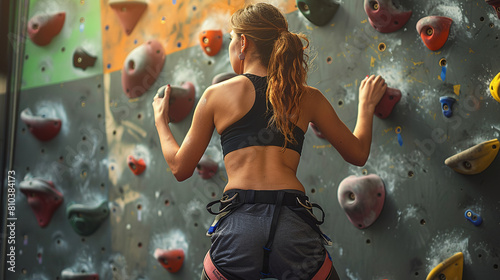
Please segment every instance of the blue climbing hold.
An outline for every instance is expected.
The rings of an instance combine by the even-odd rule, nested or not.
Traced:
[[[448,118],[450,118],[451,117],[453,113],[452,111],[452,107],[456,100],[452,97],[442,96],[444,97],[440,97],[441,108],[444,116]]]
[[[477,226],[481,225],[482,221],[482,217],[479,215],[475,213],[472,210],[468,209],[470,210],[466,210],[465,214],[465,218],[475,225],[476,226]]]

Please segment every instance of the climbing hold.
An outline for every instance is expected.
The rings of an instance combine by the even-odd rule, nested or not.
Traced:
[[[25,108],[21,113],[20,117],[22,121],[26,124],[29,130],[35,137],[41,141],[48,141],[54,138],[59,133],[62,124],[60,119],[50,118],[46,118],[43,116],[34,116],[29,108]]]
[[[184,251],[182,249],[164,250],[157,248],[154,253],[154,256],[161,265],[168,271],[172,273],[176,273],[180,270],[182,266],[184,261],[185,255]]]
[[[323,139],[325,138],[324,136],[314,123],[310,122],[309,124],[315,135],[319,138]]]
[[[144,160],[142,158],[138,160],[136,159],[131,155],[129,155],[127,159],[127,163],[132,172],[136,175],[139,175],[143,173],[146,168],[146,164]]]
[[[500,143],[498,139],[493,139],[479,144],[472,147],[462,152],[450,157],[445,160],[445,164],[457,172],[463,174],[470,175],[477,174],[485,170],[493,161],[498,153]]]
[[[117,15],[124,31],[128,35],[130,35],[147,7],[147,1],[130,0],[132,1],[120,0],[110,0],[109,4],[114,11]]]
[[[190,82],[185,82],[180,86],[171,86],[172,89],[169,102],[169,118],[172,123],[176,123],[181,121],[189,115],[194,105],[195,94],[195,90],[194,85]],[[163,86],[158,89],[157,93],[161,99],[163,97],[166,86]]]
[[[27,181],[22,181],[20,184],[20,189],[23,194],[26,195],[28,203],[34,212],[40,227],[44,227],[48,225],[54,213],[57,209],[63,202],[63,196],[55,187],[52,181],[47,181],[40,179],[35,178]]]
[[[500,18],[500,0],[485,0],[485,2],[493,7],[497,14],[497,17]]]
[[[199,37],[200,45],[204,52],[209,56],[215,56],[220,50],[222,46],[223,42],[222,38],[223,34],[221,30],[203,30],[199,35]]]
[[[73,63],[74,67],[79,68],[83,69],[81,70],[86,70],[87,67],[93,67],[97,58],[98,57],[92,56],[86,52],[83,48],[79,47],[75,50],[75,51],[73,55]]]
[[[447,67],[446,63],[445,65],[442,65],[442,70],[440,76],[441,80],[444,81],[445,81],[446,77]]]
[[[61,279],[64,280],[99,280],[99,275],[96,273],[75,272],[72,270],[68,268],[65,268],[61,273]]]
[[[458,252],[451,257],[447,259],[439,264],[433,269],[431,271],[427,276],[426,280],[462,280],[463,268],[463,252]]]
[[[481,225],[482,221],[482,217],[479,215],[475,213],[472,210],[468,209],[470,210],[466,210],[464,216],[465,214],[465,218],[475,225],[476,226],[477,226]]]
[[[297,7],[304,17],[312,23],[318,26],[323,26],[327,24],[333,17],[336,13],[340,5],[332,1],[322,0],[296,0]]]
[[[381,99],[377,105],[375,109],[375,115],[380,118],[383,119],[388,118],[391,113],[394,107],[399,101],[401,98],[401,94],[400,90],[387,87],[386,91]]]
[[[60,13],[48,14],[43,14],[37,15],[30,19],[28,23],[28,34],[30,38],[33,43],[39,46],[44,46],[49,44],[55,36],[57,36],[61,31],[65,21],[65,12],[58,12]]]
[[[412,11],[403,12],[397,9],[394,5],[392,0],[364,0],[364,9],[369,19],[370,24],[378,31],[382,33],[387,33],[394,32],[398,30],[404,26],[412,15]]]
[[[125,60],[122,70],[122,86],[125,93],[129,98],[134,98],[142,96],[155,82],[163,67],[165,59],[165,55],[163,47],[159,41],[155,40],[150,40],[131,51]]]
[[[346,178],[340,183],[338,190],[338,199],[341,207],[342,207],[351,223],[360,229],[368,227],[378,218],[383,207],[385,199],[385,189],[384,184],[381,178],[374,174],[358,177],[353,175]]]
[[[397,128],[396,126],[395,132],[396,132],[399,145],[402,146],[403,144],[403,140],[401,134],[402,130],[400,126],[398,126]]]
[[[440,101],[443,114],[445,117],[449,118],[451,117],[453,113],[452,111],[452,107],[456,100],[452,97],[442,96],[444,97],[440,97]]]
[[[490,85],[490,92],[493,97],[496,101],[500,102],[500,74],[499,72],[491,82]]]
[[[209,179],[211,178],[217,173],[218,169],[218,163],[206,156],[203,156],[197,165],[196,169],[201,178],[205,179]]]
[[[94,206],[85,205],[81,204],[72,204],[68,207],[66,212],[67,216],[72,227],[79,235],[86,236],[90,235],[96,231],[103,222],[109,215],[108,202],[104,200],[100,205]]]
[[[215,84],[222,82],[226,80],[228,80],[234,77],[238,76],[238,75],[232,72],[227,72],[229,73],[222,73],[215,76],[212,80],[212,85]]]
[[[449,33],[451,25],[453,21],[451,18],[439,16],[429,16],[421,19],[417,22],[416,28],[420,35],[422,40],[427,47],[432,51],[436,51],[443,47],[449,37]]]

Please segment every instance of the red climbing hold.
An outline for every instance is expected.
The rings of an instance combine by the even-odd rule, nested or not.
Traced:
[[[49,44],[55,36],[59,34],[64,24],[65,20],[65,12],[58,12],[60,13],[48,14],[43,14],[37,15],[30,19],[28,23],[28,34],[32,42],[39,46],[44,46]]]
[[[209,179],[211,178],[217,173],[218,169],[218,164],[207,156],[203,156],[197,166],[196,169],[198,173],[201,177],[203,179]]]
[[[63,202],[63,196],[55,187],[52,181],[47,181],[40,179],[34,179],[27,181],[22,181],[20,184],[20,189],[23,194],[26,195],[29,204],[34,212],[40,227],[44,227],[48,225],[54,213],[57,209]]]
[[[177,123],[181,121],[188,116],[194,106],[195,94],[195,89],[194,85],[190,82],[186,82],[179,86],[171,86],[172,91],[171,92],[169,103],[169,118],[172,123]],[[158,89],[157,93],[160,98],[163,98],[166,86],[163,86]]]
[[[324,136],[314,123],[310,122],[309,124],[315,135],[319,138],[323,139],[325,138]]]
[[[199,35],[199,39],[201,47],[205,53],[209,56],[215,56],[220,50],[222,46],[223,42],[223,34],[221,30],[204,30],[206,31],[202,31]]]
[[[447,40],[449,36],[450,28],[452,23],[452,19],[447,17],[437,16],[430,16],[420,19],[417,23],[416,28],[420,35],[422,40],[427,47],[432,51],[436,51],[443,47]]]
[[[116,13],[119,19],[123,29],[126,34],[130,35],[147,7],[147,3],[144,1],[140,1],[134,0],[130,1],[118,0],[110,0],[109,4]]]
[[[168,250],[164,250],[157,248],[154,253],[154,256],[161,265],[168,271],[172,273],[174,273],[178,272],[181,268],[183,264],[185,256],[184,251],[181,249]]]
[[[377,219],[383,207],[385,199],[385,189],[384,184],[381,178],[373,173],[369,175],[360,177],[350,176],[344,179],[340,184],[338,190],[338,199],[341,206],[342,207],[351,223],[360,229],[368,227]]]
[[[497,17],[500,18],[500,0],[485,0],[487,4],[491,5],[495,10],[497,14]]]
[[[48,141],[54,138],[59,132],[62,124],[60,119],[51,118],[47,118],[39,116],[33,116],[31,111],[28,107],[22,111],[20,116],[21,120],[25,123],[30,131],[35,137],[41,141]]]
[[[412,11],[403,12],[397,9],[393,4],[392,0],[364,0],[364,9],[369,18],[370,24],[378,31],[382,33],[387,33],[394,32],[398,30],[404,26],[412,15]]]
[[[394,107],[399,101],[401,98],[401,92],[397,89],[391,88],[387,88],[386,91],[381,99],[377,105],[375,109],[375,115],[380,118],[383,119],[388,118],[391,113]]]
[[[163,47],[159,41],[155,40],[150,40],[131,51],[125,60],[122,70],[122,87],[126,95],[130,98],[134,98],[142,96],[155,82],[163,67],[165,59],[165,55]]]
[[[138,160],[136,159],[131,155],[129,155],[127,159],[127,163],[132,172],[136,175],[140,175],[141,174],[145,171],[146,167],[146,163],[145,162],[142,158]]]

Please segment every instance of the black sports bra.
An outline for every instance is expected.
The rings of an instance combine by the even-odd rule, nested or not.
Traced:
[[[254,103],[251,109],[240,119],[225,129],[221,135],[221,143],[224,157],[230,152],[247,147],[254,146],[278,146],[283,147],[285,142],[284,135],[278,131],[275,127],[268,127],[269,120],[272,115],[272,108],[268,113],[266,102],[267,77],[262,77],[251,74],[242,74],[246,77],[253,83],[256,95]],[[293,134],[297,144],[288,142],[285,147],[296,151],[301,154],[304,138],[304,133],[299,127],[295,126],[293,130]]]

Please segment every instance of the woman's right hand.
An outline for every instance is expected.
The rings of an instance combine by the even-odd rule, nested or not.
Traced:
[[[365,106],[369,109],[374,111],[376,106],[379,102],[384,94],[387,88],[387,84],[386,84],[384,79],[380,76],[371,75],[363,80],[360,85],[359,92],[359,102],[360,106]]]

